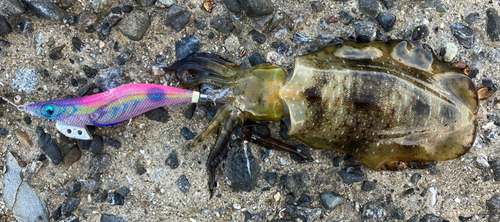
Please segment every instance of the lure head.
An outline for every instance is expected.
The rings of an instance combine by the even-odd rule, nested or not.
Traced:
[[[33,115],[45,118],[52,120],[56,120],[60,119],[61,113],[62,115],[65,111],[64,109],[55,104],[51,101],[46,101],[48,102],[42,102],[31,104],[26,106],[26,112],[32,115]]]

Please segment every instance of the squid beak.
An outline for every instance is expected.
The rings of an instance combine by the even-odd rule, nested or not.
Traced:
[[[85,140],[92,140],[93,138],[92,136],[86,127],[87,126],[80,126],[70,125],[66,123],[58,121],[56,123],[56,129],[60,132],[67,137],[76,139]]]

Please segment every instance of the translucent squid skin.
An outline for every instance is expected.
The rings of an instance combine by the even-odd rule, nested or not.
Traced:
[[[56,100],[34,103],[26,106],[26,111],[31,114],[49,119],[58,121],[77,126],[93,125],[104,126],[113,125],[127,120],[153,109],[167,105],[178,103],[191,103],[193,92],[189,90],[160,85],[148,84],[129,84],[114,88],[105,92],[84,97]]]
[[[471,80],[459,70],[444,62],[437,60],[431,50],[417,42],[401,41],[358,43],[347,42],[337,45],[333,45],[312,53],[297,57],[293,73],[287,78],[286,72],[278,66],[260,65],[247,70],[240,70],[233,64],[222,59],[206,55],[197,55],[173,65],[170,70],[175,71],[187,87],[206,83],[229,89],[230,93],[226,96],[229,101],[217,114],[205,131],[197,137],[193,146],[197,144],[221,127],[217,143],[238,124],[246,120],[259,121],[276,121],[283,120],[288,126],[288,134],[313,148],[333,149],[359,158],[369,167],[376,170],[395,168],[400,161],[419,164],[456,158],[466,153],[472,146],[476,136],[478,101],[477,92]]]

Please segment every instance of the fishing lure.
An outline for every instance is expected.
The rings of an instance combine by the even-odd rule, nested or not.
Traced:
[[[318,51],[295,58],[295,70],[289,77],[280,66],[260,65],[244,70],[233,63],[213,55],[203,54],[194,55],[178,62],[165,70],[175,73],[185,86],[193,86],[207,83],[230,90],[226,97],[228,102],[216,115],[205,130],[194,139],[193,147],[219,129],[219,133],[208,160],[209,187],[212,192],[215,186],[215,169],[240,138],[256,142],[270,142],[270,138],[243,131],[241,127],[248,121],[283,121],[288,127],[288,134],[313,148],[332,149],[357,157],[374,170],[385,169],[397,169],[403,166],[415,168],[424,167],[430,162],[453,159],[465,154],[471,148],[476,136],[478,101],[478,94],[472,81],[460,70],[438,60],[428,47],[413,41],[391,41],[387,42],[356,43],[348,42],[329,46]],[[296,148],[274,140],[273,144],[281,148],[285,147],[292,153],[301,154]]]
[[[105,92],[84,97],[45,101],[26,105],[17,105],[4,98],[2,98],[21,110],[33,115],[56,121],[56,128],[64,135],[71,138],[86,140],[91,140],[92,136],[88,131],[86,125],[93,125],[103,127],[113,126],[153,109],[167,105],[182,103],[196,103],[200,101],[207,101],[211,100],[207,96],[195,91],[160,85],[150,84],[129,84],[114,88]]]

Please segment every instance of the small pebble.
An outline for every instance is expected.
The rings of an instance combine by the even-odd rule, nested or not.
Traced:
[[[396,16],[392,14],[386,13],[381,13],[376,17],[377,21],[384,30],[385,32],[389,32],[392,28],[394,25],[396,21]]]
[[[181,175],[177,181],[175,183],[181,192],[186,193],[188,193],[191,186],[188,180],[185,175]]]
[[[192,103],[188,109],[185,114],[185,118],[190,120],[193,117],[197,106],[196,103]]]
[[[80,51],[81,49],[84,45],[84,43],[77,37],[73,37],[72,40],[72,44],[75,48],[76,50]]]
[[[172,169],[176,169],[179,165],[179,161],[177,155],[177,153],[175,152],[171,152],[167,158],[165,162],[165,164],[171,168]]]
[[[147,112],[145,114],[148,119],[159,122],[164,123],[168,122],[168,121],[170,118],[168,112],[165,108],[161,107],[154,109]]]
[[[121,142],[115,139],[105,136],[102,137],[102,138],[105,143],[116,148],[120,148],[122,144]]]
[[[315,13],[319,13],[323,11],[324,10],[324,6],[322,2],[320,1],[312,1],[310,2],[312,10]]]
[[[473,45],[475,41],[475,36],[476,34],[474,30],[467,26],[461,23],[453,23],[450,27],[450,29],[452,33],[457,39],[460,44],[464,46],[464,48],[468,49],[472,48]]]
[[[341,22],[345,25],[347,25],[353,21],[354,19],[348,12],[344,11],[340,11],[339,16],[340,23]]]
[[[468,23],[469,24],[473,24],[479,17],[480,16],[479,13],[475,12],[476,13],[471,13],[465,17],[464,21]]]
[[[421,174],[417,173],[413,174],[410,180],[413,185],[417,185],[418,182],[421,178],[422,177]]]
[[[261,55],[260,53],[256,52],[252,54],[248,57],[249,61],[252,67],[253,66],[260,65],[260,64],[264,64],[265,62],[265,61]]]
[[[210,106],[206,115],[206,119],[210,121],[215,117],[217,111],[217,107],[211,106]]]
[[[345,167],[341,170],[339,172],[340,177],[342,178],[344,183],[349,184],[362,181],[365,177],[364,173],[361,171],[360,166],[356,165],[354,166],[349,166]]]
[[[341,195],[335,192],[324,192],[320,194],[320,200],[324,208],[328,210],[332,210],[333,209],[339,205],[344,201],[344,197]]]
[[[112,205],[124,205],[125,201],[124,202],[124,198],[121,194],[113,192],[111,193],[109,193],[107,197],[107,201]]]
[[[363,183],[361,189],[364,191],[370,191],[375,189],[376,185],[376,183],[372,181],[363,181]]]
[[[196,135],[192,133],[187,127],[183,127],[180,132],[180,133],[185,139],[187,141],[194,138],[195,136]]]
[[[453,43],[447,43],[445,49],[446,52],[444,56],[444,61],[447,62],[451,62],[455,57],[458,52],[458,47]]]
[[[355,35],[356,41],[361,42],[369,42],[372,40],[375,30],[375,25],[373,22],[369,21],[354,21]]]
[[[23,146],[25,148],[31,148],[33,145],[27,133],[23,131],[17,130],[15,131],[15,135],[19,141]]]
[[[302,44],[312,42],[312,39],[300,33],[295,33],[293,36],[293,37],[292,41],[296,43],[297,44]]]
[[[252,30],[248,33],[252,38],[253,40],[259,44],[263,44],[266,40],[266,36],[259,32],[254,29]]]
[[[64,50],[65,45],[57,47],[56,47],[51,50],[49,56],[50,59],[55,60],[61,59],[63,55],[62,52],[63,48]]]
[[[277,180],[278,174],[274,172],[266,172],[265,176],[265,180],[271,185],[274,185],[275,184]]]
[[[62,160],[62,156],[58,146],[57,145],[52,139],[50,135],[50,134],[45,133],[42,127],[37,127],[36,129],[36,133],[38,137],[38,145],[44,152],[52,161],[54,165],[58,165],[61,161]]]
[[[176,53],[178,60],[182,60],[190,55],[195,53],[199,51],[200,49],[200,44],[197,38],[192,35],[187,35],[180,40],[175,43],[175,47]]]
[[[122,12],[126,13],[130,13],[132,11],[133,7],[128,5],[124,5],[122,8]]]
[[[426,38],[429,34],[429,30],[427,26],[425,25],[421,25],[414,28],[412,34],[412,40],[418,40]]]
[[[89,151],[95,154],[100,153],[103,149],[103,141],[101,136],[94,136],[92,142],[91,142],[89,147]]]
[[[71,197],[63,202],[61,206],[61,214],[62,216],[66,216],[70,214],[72,212],[77,209],[79,204],[80,204],[80,198],[75,197]]]
[[[73,146],[65,155],[63,159],[65,166],[70,166],[74,163],[78,161],[81,157],[81,153],[80,149],[76,146]]]
[[[25,124],[29,125],[33,122],[32,121],[30,116],[25,116],[23,119],[23,120],[25,123]]]
[[[500,41],[500,17],[495,9],[491,8],[490,8],[486,10],[486,14],[488,18],[487,22],[486,31],[492,42],[493,41]]]
[[[131,190],[127,187],[121,187],[117,189],[116,192],[122,196],[124,197],[127,196],[127,195],[130,191]]]
[[[90,159],[89,164],[89,171],[88,169],[89,174],[89,178],[93,179],[98,178],[105,173],[110,169],[112,164],[112,160],[111,156],[112,155],[99,153],[100,154],[96,154]]]

